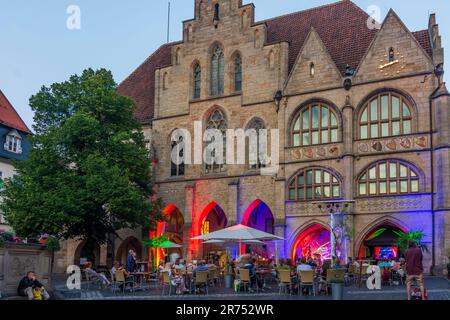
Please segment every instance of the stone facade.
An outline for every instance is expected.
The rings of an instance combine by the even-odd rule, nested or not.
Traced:
[[[181,212],[184,218],[183,237],[184,256],[193,258],[203,256],[202,245],[189,239],[200,233],[209,210],[220,208],[228,225],[243,222],[256,201],[265,203],[273,217],[273,232],[287,239],[276,248],[279,257],[292,257],[296,241],[305,230],[314,226],[329,228],[329,216],[310,201],[290,200],[289,185],[291,179],[304,169],[317,168],[331,173],[339,180],[339,198],[356,202],[350,207],[351,223],[356,233],[347,250],[349,256],[358,256],[361,246],[378,226],[392,226],[403,231],[422,230],[427,234],[424,240],[432,249],[425,256],[426,272],[442,273],[446,262],[445,254],[450,250],[450,112],[450,97],[436,70],[443,61],[443,51],[435,16],[431,14],[428,29],[411,33],[394,12],[389,12],[379,30],[366,30],[369,17],[349,0],[322,7],[260,22],[254,21],[254,6],[237,0],[195,1],[195,18],[183,22],[183,41],[163,46],[119,86],[119,92],[136,100],[138,107],[137,117],[142,123],[156,157],[156,180],[158,196]],[[219,174],[206,173],[204,165],[185,165],[184,175],[172,177],[170,156],[171,150],[171,134],[175,128],[187,129],[194,136],[194,121],[201,121],[204,128],[209,117],[216,109],[222,112],[230,129],[243,128],[255,117],[262,119],[267,129],[278,129],[280,137],[280,169],[274,176],[265,176],[245,165],[229,165]],[[381,138],[363,139],[360,135],[360,118],[365,107],[376,94],[392,93],[407,101],[411,118],[410,127],[401,134],[385,135]],[[418,177],[417,191],[400,194],[361,196],[357,182],[365,170],[380,161],[395,161],[410,168]],[[337,117],[337,138],[331,143],[295,147],[291,133],[296,116],[307,106],[316,103],[327,105]],[[224,86],[222,95],[211,96],[211,58],[213,50],[218,47],[224,52]],[[238,53],[242,59],[242,91],[234,92],[234,58]],[[201,66],[201,98],[193,99],[193,67],[196,63]],[[149,95],[148,90],[154,90],[154,99],[143,99]],[[273,99],[278,90],[282,95],[280,100]],[[336,14],[350,16],[333,19]],[[304,33],[296,34],[301,27]]]

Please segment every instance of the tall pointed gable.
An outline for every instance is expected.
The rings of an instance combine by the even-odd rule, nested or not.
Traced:
[[[341,75],[319,35],[315,29],[312,27],[295,62],[292,70],[288,78],[285,90],[285,94],[293,94],[320,88],[324,88],[339,85],[341,81]]]
[[[31,132],[24,122],[18,114],[12,105],[0,89],[0,125],[3,125],[23,132],[31,135]]]
[[[385,19],[380,29],[370,45],[355,74],[355,82],[361,82],[379,79],[387,79],[417,73],[431,71],[433,70],[433,64],[429,52],[427,52],[425,40],[421,38],[419,33],[411,33],[395,12],[391,9]]]

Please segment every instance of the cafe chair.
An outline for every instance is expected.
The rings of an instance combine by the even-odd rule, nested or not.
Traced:
[[[285,294],[287,293],[288,286],[290,295],[292,294],[292,280],[290,270],[278,270],[279,289],[279,293],[281,296],[282,288]]]
[[[85,271],[84,271],[87,287],[86,285],[86,290],[89,291],[91,287],[91,285],[95,285],[96,286],[100,289],[102,288],[102,283],[99,277],[94,276]]]
[[[172,283],[170,275],[171,274],[167,271],[161,273],[163,278],[162,289],[162,294],[163,296],[165,292],[165,288],[168,287],[168,295],[170,296],[172,293],[172,287],[175,287]]]
[[[125,274],[123,270],[117,270],[115,274],[115,286],[120,288],[121,287],[123,288],[121,289],[123,294],[125,293],[126,286],[129,284],[131,285],[131,291],[134,292],[134,277],[125,277]],[[115,294],[115,289],[114,292]]]
[[[209,294],[208,287],[208,276],[209,272],[207,271],[198,271],[196,272],[195,273],[195,277],[192,282],[192,285],[194,290],[194,294],[197,294],[197,288],[199,289],[203,287],[205,287],[205,290],[207,295]]]
[[[244,292],[248,291],[248,290],[251,286],[250,271],[247,269],[243,268],[239,270],[239,277],[241,285],[243,285],[244,288]]]
[[[306,270],[304,271],[300,271],[299,274],[299,287],[298,294],[301,295],[304,288],[312,288],[309,292],[310,295],[312,290],[314,296],[316,296],[316,291],[314,277],[314,270]]]

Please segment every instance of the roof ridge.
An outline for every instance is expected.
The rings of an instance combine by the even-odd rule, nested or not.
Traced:
[[[20,131],[31,134],[32,133],[31,131],[23,120],[22,118],[9,100],[0,88],[0,94],[6,102],[7,104],[5,107],[10,109],[18,118],[19,121],[21,122],[20,125],[23,125],[23,128],[19,128],[19,126],[14,126],[14,124],[12,123],[6,122],[0,119],[0,123],[4,123],[4,124],[13,128]]]
[[[340,0],[330,3],[326,4],[301,10],[294,12],[281,15],[269,18],[259,21],[255,22],[255,24],[261,24],[274,21],[275,20],[287,17],[304,13],[308,13],[310,11],[316,10],[338,5],[342,3],[349,2],[362,11],[366,14],[367,14],[365,11],[360,8],[355,4],[354,4],[352,0]]]
[[[171,43],[166,43],[161,45],[155,50],[138,66],[125,78],[117,85],[119,86],[121,85],[133,75],[134,75],[137,70],[145,64],[155,56],[158,52],[166,47],[167,47],[182,43],[182,40],[178,40],[180,41],[169,42]]]

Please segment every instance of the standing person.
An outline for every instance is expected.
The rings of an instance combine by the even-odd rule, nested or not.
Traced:
[[[411,300],[411,287],[414,279],[420,287],[421,294],[422,296],[422,300],[426,300],[424,284],[423,273],[423,264],[422,262],[423,258],[422,251],[417,245],[415,241],[409,241],[409,247],[405,253],[406,264],[407,282],[407,294],[408,300]]]
[[[35,300],[35,295],[32,291],[40,291],[40,296],[45,300],[51,299],[49,295],[42,284],[37,280],[36,275],[34,271],[29,271],[25,277],[20,281],[17,291],[19,296],[27,296],[29,300]]]
[[[129,254],[127,258],[126,265],[126,270],[128,273],[132,273],[136,271],[137,266],[136,257],[136,253],[133,251],[135,250],[129,250]]]

